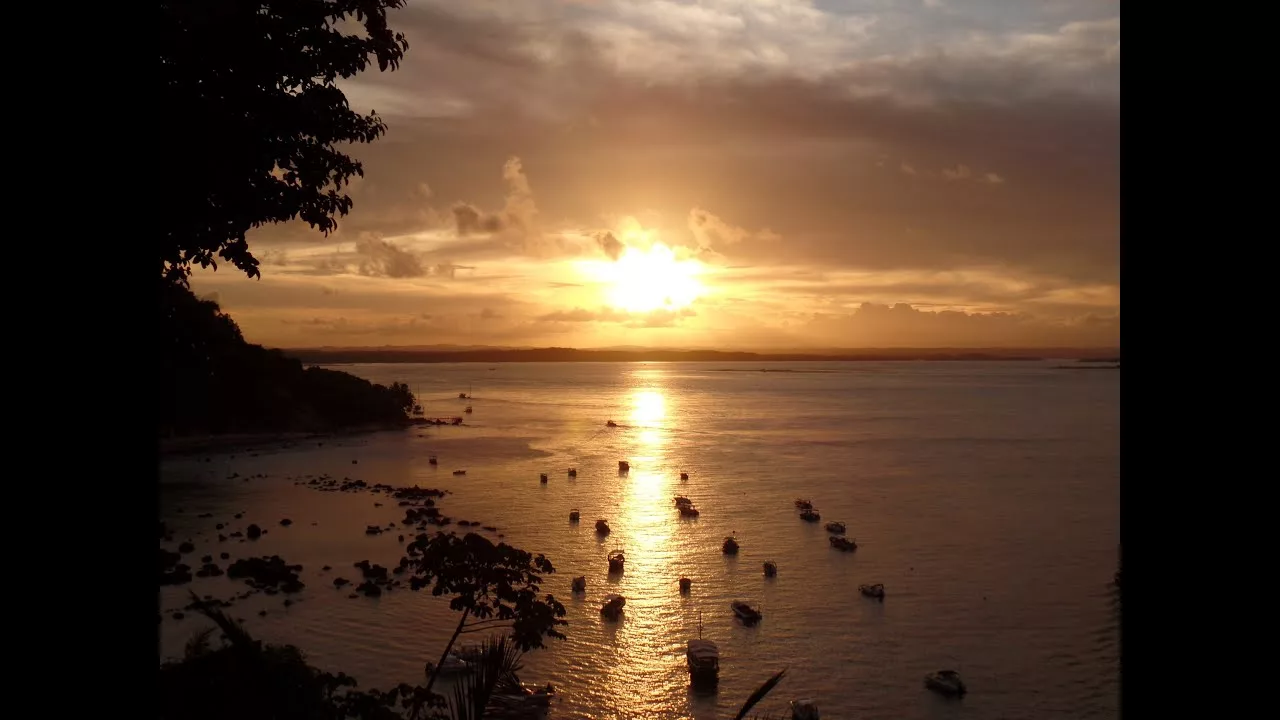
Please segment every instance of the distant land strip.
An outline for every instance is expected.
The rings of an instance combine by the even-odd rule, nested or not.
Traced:
[[[860,361],[1038,361],[1051,358],[1087,360],[1104,358],[1113,362],[1117,355],[1116,349],[1077,349],[1057,348],[1035,349],[880,349],[768,353],[702,350],[527,348],[499,348],[442,350],[387,347],[383,348],[306,348],[281,350],[286,354],[308,364],[447,363],[582,362],[837,362]]]

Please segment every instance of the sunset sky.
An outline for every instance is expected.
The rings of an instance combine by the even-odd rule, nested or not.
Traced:
[[[261,281],[226,267],[194,274],[193,290],[220,302],[252,341],[276,347],[458,345],[607,347],[621,345],[741,349],[869,347],[1114,346],[1119,344],[1119,0],[411,0],[389,20],[410,42],[398,72],[371,71],[342,85],[354,109],[376,110],[391,127],[385,138],[352,148],[366,175],[351,187],[355,207],[328,238],[300,223],[256,229],[248,242],[263,263]]]

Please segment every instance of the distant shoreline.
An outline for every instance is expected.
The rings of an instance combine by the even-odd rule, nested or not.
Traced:
[[[267,446],[291,445],[306,441],[321,441],[388,431],[400,430],[433,425],[429,421],[419,418],[407,418],[402,422],[380,423],[327,431],[287,431],[252,433],[235,433],[164,438],[160,438],[159,449],[161,457],[170,457],[197,454],[202,452],[215,453],[261,449]]]
[[[312,348],[280,350],[285,354],[308,364],[330,365],[349,364],[461,363],[566,362],[830,362],[941,361],[1043,361],[1049,358],[1115,361],[1115,349],[954,349],[869,349],[865,351],[841,353],[767,353],[712,351],[646,350],[582,350],[562,348],[453,350],[375,349],[340,349]]]

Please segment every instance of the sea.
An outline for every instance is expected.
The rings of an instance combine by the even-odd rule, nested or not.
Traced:
[[[366,364],[333,367],[379,383],[404,382],[414,389],[428,417],[465,417],[464,424],[281,443],[255,449],[162,459],[160,513],[179,541],[190,539],[197,557],[278,555],[301,566],[305,589],[291,598],[259,594],[234,602],[228,612],[262,641],[295,644],[319,668],[355,676],[363,689],[424,682],[424,663],[437,660],[457,621],[446,599],[404,589],[369,599],[332,586],[336,575],[358,580],[361,559],[393,568],[404,553],[397,532],[366,536],[365,526],[399,522],[404,510],[384,496],[318,491],[302,483],[314,475],[444,489],[443,514],[495,527],[475,532],[548,557],[555,567],[542,586],[567,606],[566,636],[524,656],[521,680],[556,687],[552,718],[731,718],[756,688],[780,670],[784,678],[754,711],[788,718],[790,700],[811,699],[825,718],[927,719],[1118,718],[1120,602],[1112,581],[1119,562],[1119,370],[1069,371],[1072,360],[963,362]],[[230,599],[246,586],[223,575],[160,590],[160,658],[180,658],[186,641],[210,622],[192,612],[173,619],[195,592]],[[684,656],[687,640],[701,636],[720,647],[720,680],[715,692],[691,690]],[[956,669],[969,689],[962,699],[948,699],[924,688],[926,672]],[[839,552],[828,543],[827,520],[844,522],[857,552]],[[746,601],[764,614],[757,626],[745,627],[730,611],[733,600]],[[624,617],[612,623],[598,613],[605,595],[625,596]],[[268,530],[259,540],[217,539],[252,522]],[[797,498],[810,499],[822,522],[803,522],[794,506]],[[683,519],[673,503],[675,495],[689,496],[701,515]],[[610,577],[606,557],[617,549],[626,555],[625,572]],[[883,583],[883,603],[859,594],[859,584]],[[736,557],[721,552],[726,535],[741,544]],[[576,576],[586,576],[586,594],[569,593]],[[613,529],[604,539],[592,527],[602,517]],[[689,595],[677,589],[682,575],[693,580]],[[776,577],[763,575],[766,560],[777,564]]]

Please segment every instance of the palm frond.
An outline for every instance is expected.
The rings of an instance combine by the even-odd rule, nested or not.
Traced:
[[[743,720],[752,707],[765,697],[782,679],[787,671],[785,667],[760,686],[746,701],[742,706],[733,720]]]
[[[235,621],[229,617],[218,607],[212,603],[203,600],[193,592],[189,590],[195,609],[208,618],[222,631],[228,643],[234,647],[248,647],[253,645],[257,642]]]
[[[482,718],[495,690],[501,685],[507,683],[519,684],[515,674],[521,667],[522,650],[507,636],[503,635],[485,640],[481,645],[482,654],[473,663],[471,670],[460,677],[448,702],[453,720],[478,720]]]
[[[184,649],[184,659],[193,659],[208,654],[211,649],[209,640],[216,628],[212,627],[208,627],[196,632],[187,642]]]

